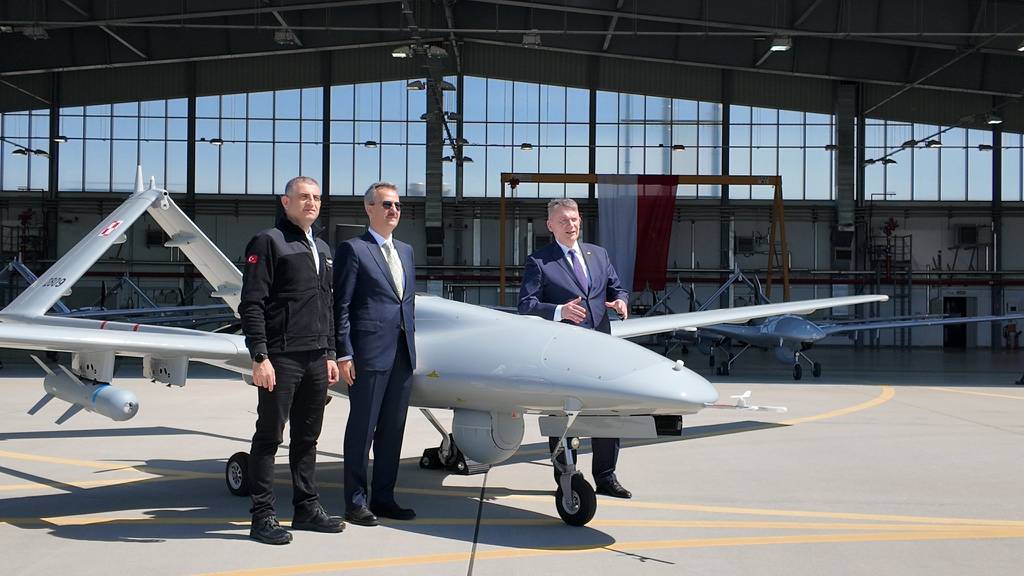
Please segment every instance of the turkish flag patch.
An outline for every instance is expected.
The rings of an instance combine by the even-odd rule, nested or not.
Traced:
[[[258,255],[253,254],[253,255],[248,256],[247,261],[250,264],[255,264],[257,263],[259,259]]]

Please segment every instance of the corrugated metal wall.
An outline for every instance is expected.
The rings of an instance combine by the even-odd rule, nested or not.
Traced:
[[[470,42],[462,47],[463,71],[469,75],[709,101],[722,101],[722,75],[732,75],[732,102],[739,104],[832,114],[835,81],[748,71],[732,71],[650,60],[607,57]],[[391,46],[297,53],[183,63],[66,72],[62,73],[62,96],[65,106],[182,97],[187,95],[190,71],[194,66],[197,95],[209,95],[304,87],[320,85],[326,59],[332,83],[339,84],[422,77],[423,73],[413,61],[390,58]],[[873,111],[871,117],[938,124],[959,124],[964,117],[981,114],[993,107],[991,96],[914,88]],[[50,74],[5,77],[0,84],[0,112],[46,107],[40,100],[24,94],[23,90],[49,101]],[[1014,103],[1003,109],[1004,130],[1024,133],[1024,108]],[[869,108],[894,93],[900,87],[869,84],[864,87],[864,103]]]

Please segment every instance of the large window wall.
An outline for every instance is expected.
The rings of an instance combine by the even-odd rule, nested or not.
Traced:
[[[873,200],[932,200],[951,201],[970,200],[979,201],[992,200],[992,131],[868,119],[865,125],[865,156],[869,162],[864,171],[865,185],[865,198]],[[888,155],[884,161],[873,161]]]
[[[280,194],[289,178],[302,174],[318,179],[322,177],[323,115],[323,90],[319,88],[300,89],[201,97],[196,99],[196,193],[247,194]]]
[[[1024,137],[1018,133],[1004,133],[1002,137],[1002,166],[1001,181],[1002,201],[1024,201],[1024,150]]]
[[[784,199],[826,200],[834,198],[834,155],[835,129],[833,116],[812,113],[732,105],[730,111],[730,174],[735,175],[782,175]],[[769,186],[730,186],[730,199],[771,199],[774,192]]]
[[[723,149],[723,106],[717,103],[468,76],[462,79],[463,94],[444,91],[442,107],[454,137],[461,121],[464,141],[462,171],[455,162],[443,162],[443,194],[452,195],[460,186],[465,197],[494,197],[500,194],[500,172],[522,172],[721,175],[727,152],[731,175],[781,174],[786,199],[826,200],[834,198],[835,119],[830,115],[736,105],[729,106],[728,150]],[[358,195],[374,180],[392,180],[410,197],[425,194],[427,91],[412,89],[421,83],[401,80],[299,89],[196,97],[195,181],[197,194],[280,194],[287,179],[302,173],[322,180],[328,167],[332,196]],[[59,119],[60,152],[57,188],[61,191],[131,192],[137,163],[171,191],[186,190],[188,107],[187,98],[61,108]],[[864,167],[866,200],[983,201],[991,199],[992,131],[868,119],[865,126],[865,158],[879,160]],[[47,109],[0,114],[0,180],[7,191],[48,189],[49,115]],[[1002,199],[1024,202],[1024,139],[1019,133],[1002,135]],[[587,197],[589,187],[578,184],[521,184],[517,197]],[[769,199],[772,191],[767,187],[731,186],[731,199]],[[718,198],[720,186],[680,186],[680,198]],[[455,156],[446,136],[441,154],[449,159]],[[462,101],[462,120],[453,115]],[[446,77],[446,81],[458,86],[458,77]]]
[[[596,169],[597,173],[639,174],[721,175],[722,161],[722,104],[640,95],[598,91],[596,117]],[[716,197],[720,195],[720,186],[679,186],[678,195],[686,197]]]
[[[378,181],[394,182],[408,195],[421,196],[425,195],[426,151],[426,121],[422,117],[426,112],[426,90],[407,90],[408,80],[337,86],[331,87],[331,195],[362,195],[369,184]]]
[[[60,144],[58,187],[59,191],[133,192],[137,165],[142,165],[146,178],[155,177],[158,185],[174,191],[184,191],[186,185],[187,99],[175,99],[64,108],[60,109],[59,134],[68,140]]]
[[[539,84],[472,77],[464,77],[464,138],[469,142],[463,153],[474,161],[463,166],[463,196],[500,196],[500,172],[534,172],[589,173],[589,132],[590,102],[588,90]],[[589,191],[586,184],[524,184],[517,186],[516,197],[586,197]]]
[[[0,170],[2,190],[46,190],[48,186],[48,157],[28,152],[37,150],[49,152],[49,118],[47,109],[0,114]]]

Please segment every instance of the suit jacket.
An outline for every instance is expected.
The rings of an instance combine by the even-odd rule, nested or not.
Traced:
[[[366,232],[362,236],[344,241],[337,248],[334,263],[334,303],[336,348],[337,358],[351,356],[358,370],[390,370],[394,363],[399,337],[405,337],[410,356],[410,365],[415,368],[416,362],[414,332],[415,276],[413,251],[411,246],[397,240],[393,241],[402,264],[404,275],[404,298],[399,299],[390,271],[381,248],[370,233]]]
[[[619,299],[628,302],[628,293],[622,286],[605,249],[593,244],[579,243],[590,281],[589,289],[586,293],[577,281],[565,254],[555,241],[529,255],[526,262],[518,307],[519,313],[540,316],[549,320],[554,320],[555,308],[579,296],[583,297],[580,303],[588,312],[580,326],[610,333],[610,324],[605,303]]]

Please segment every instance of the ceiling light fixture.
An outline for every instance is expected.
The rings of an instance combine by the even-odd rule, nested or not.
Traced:
[[[406,88],[410,91],[420,91],[425,90],[426,86],[422,80],[415,80],[408,82]]]
[[[29,153],[28,149],[24,148],[17,148],[12,151],[13,156],[14,155],[18,155],[27,156]]]
[[[367,148],[377,148],[378,146],[378,142],[373,140],[368,140],[364,142],[364,146]]]
[[[292,30],[285,28],[273,30],[273,40],[279,45],[286,46],[293,46],[299,44],[298,39],[295,35]]]
[[[47,31],[42,26],[36,25],[27,26],[22,29],[23,34],[28,38],[34,40],[45,40],[49,38]]]
[[[986,115],[986,123],[990,125],[996,125],[1000,124],[1004,121],[1001,116],[994,112]]]
[[[990,144],[984,143],[980,143],[982,144],[978,144],[977,149],[980,151],[989,151],[993,150],[993,146]]]
[[[221,146],[224,144],[224,140],[218,137],[215,137],[211,139],[210,138],[209,143],[215,146]]]
[[[460,119],[460,115],[456,112],[454,111],[450,111],[445,113],[445,115],[447,119],[452,121],[456,121]]]
[[[685,145],[681,144],[673,144],[670,149],[674,152],[683,151],[686,149]]]
[[[925,145],[928,148],[941,148],[943,143],[939,140],[935,139],[931,139],[926,142]]]
[[[916,146],[919,142],[918,141],[913,139],[909,139],[901,144],[902,149],[903,148],[912,148]]]
[[[399,46],[390,53],[393,58],[410,58],[413,54],[413,50],[408,46]]]
[[[63,135],[59,135],[52,138],[52,141],[56,143],[64,143],[68,142],[68,138]]]
[[[897,160],[890,158],[883,158],[878,161],[885,165],[896,164],[897,164]]]
[[[528,151],[533,150],[533,144],[528,142],[524,142],[520,144],[520,149],[524,151]]]
[[[463,156],[462,158],[462,162],[463,164],[468,163],[473,163],[474,161],[471,157],[467,156]]]
[[[865,165],[872,165],[876,163],[876,160],[874,159],[866,159],[864,162]]]
[[[523,34],[522,41],[522,46],[528,48],[536,48],[541,46],[541,39],[540,35],[537,30],[531,30],[531,32]]]
[[[430,45],[424,49],[426,56],[430,58],[446,58],[448,55],[447,51],[443,48],[439,46]]]
[[[455,91],[456,87],[451,83],[445,80],[440,80],[437,84],[439,88],[443,91]]]
[[[1016,49],[1019,52],[1024,52],[1024,40],[1022,40]]]
[[[790,36],[777,36],[772,38],[770,47],[770,51],[775,52],[780,52],[789,51],[792,47],[792,40]]]

